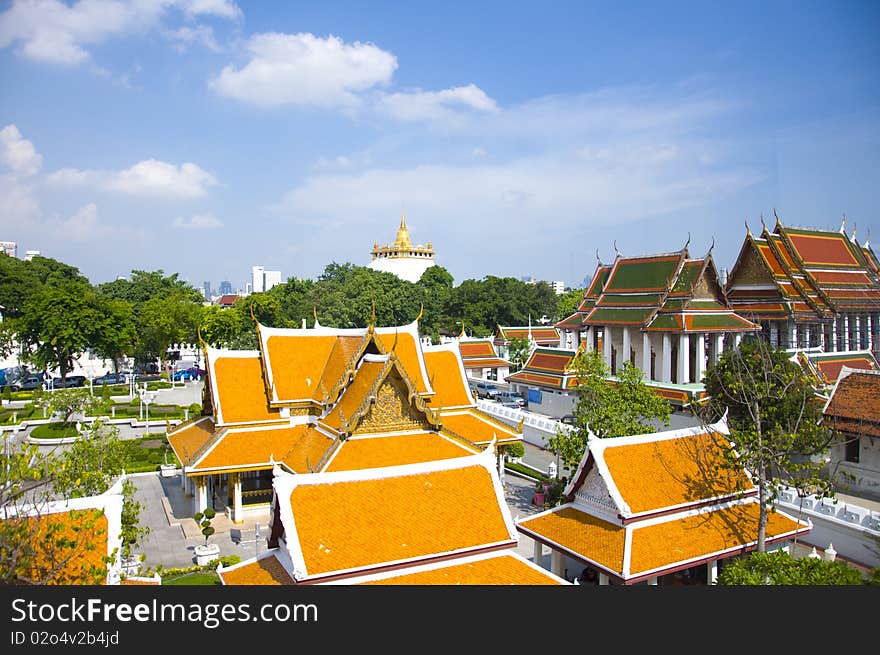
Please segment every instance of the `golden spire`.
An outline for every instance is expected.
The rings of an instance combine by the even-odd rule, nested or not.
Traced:
[[[417,322],[422,318],[423,314],[423,304],[420,304],[420,309],[418,314],[415,320]]]
[[[371,335],[373,333],[375,328],[376,314],[375,305],[375,301],[372,301],[372,306],[370,322],[368,327],[368,331]]]
[[[459,338],[465,337],[466,335],[465,330],[465,326],[463,320],[462,322],[462,328],[460,334],[459,333]]]
[[[411,249],[412,244],[405,221],[405,216],[402,209],[401,220],[394,245],[399,250]]]

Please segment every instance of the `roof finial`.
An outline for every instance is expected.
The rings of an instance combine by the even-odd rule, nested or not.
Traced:
[[[766,231],[766,224],[764,220],[763,211],[760,216],[761,223],[763,228],[764,228],[764,231]]]
[[[615,250],[617,256],[620,257],[621,255],[616,243],[616,238],[613,242],[613,246]]]
[[[461,331],[459,335],[459,338],[465,337],[466,335],[465,330],[465,326],[464,321],[461,321]]]
[[[709,249],[707,253],[707,256],[713,250],[715,243],[715,239],[713,234],[712,238],[712,242]]]
[[[687,249],[691,239],[691,235],[689,231],[687,240],[682,249],[682,252],[687,252]]]
[[[781,227],[781,222],[778,216],[775,207],[773,210],[774,216],[776,220],[776,227]]]
[[[418,314],[415,320],[417,322],[422,318],[423,314],[423,304],[420,304],[420,309]]]
[[[845,225],[846,219],[845,212],[842,217],[842,220],[840,229],[840,233],[845,234]]]
[[[867,235],[864,245],[863,243],[863,247],[867,248],[869,247],[870,237],[870,226],[867,231]]]
[[[317,307],[315,304],[313,307],[314,326],[316,329],[319,325],[317,313]]]
[[[202,337],[201,332],[201,322],[197,327],[197,338],[200,346],[204,349],[205,345],[206,345],[205,342]]]
[[[375,325],[376,318],[375,301],[371,301],[372,305],[371,316],[369,326],[369,331],[372,333],[374,329]]]
[[[253,302],[251,302],[249,308],[249,312],[251,317],[255,324],[257,323],[257,319],[255,318],[254,311],[254,306]]]
[[[747,229],[747,236],[750,237],[752,236],[748,222],[747,218],[745,221],[745,225]]]
[[[857,224],[853,222],[853,230],[851,236],[851,240],[856,243]]]
[[[603,265],[599,254],[599,250],[597,247],[596,252],[596,256],[599,267]]]

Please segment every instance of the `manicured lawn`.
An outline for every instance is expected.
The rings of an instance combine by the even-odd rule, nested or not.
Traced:
[[[129,448],[129,463],[125,470],[130,473],[153,471],[158,470],[159,466],[165,463],[165,453],[169,464],[181,465],[169,446],[165,444],[165,433],[149,433],[151,434],[136,440],[125,440]]]
[[[58,439],[72,437],[76,437],[78,434],[74,423],[50,422],[52,423],[43,424],[36,426],[30,432],[31,437],[37,439]]]
[[[162,585],[196,585],[205,586],[220,585],[221,583],[218,575],[214,572],[197,571],[183,574],[171,577],[163,577],[162,581]]]

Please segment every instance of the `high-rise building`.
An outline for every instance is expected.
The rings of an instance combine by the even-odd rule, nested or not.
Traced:
[[[209,300],[212,298],[212,286],[210,281],[203,281],[203,290],[205,298]]]
[[[250,289],[252,293],[264,292],[264,266],[252,266],[252,271]]]
[[[264,271],[264,291],[267,291],[273,287],[277,285],[281,284],[281,271],[270,271],[266,270],[268,271]]]
[[[229,280],[222,280],[219,284],[219,291],[220,295],[225,295],[234,293],[233,292],[232,286]]]
[[[17,257],[17,246],[16,242],[8,241],[0,241],[0,252],[12,257]]]

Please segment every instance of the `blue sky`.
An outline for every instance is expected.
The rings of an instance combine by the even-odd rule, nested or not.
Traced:
[[[732,267],[747,228],[760,230],[761,216],[772,227],[774,209],[785,225],[837,229],[846,214],[846,230],[880,245],[880,4],[873,2],[547,2],[233,2],[229,0],[35,0],[0,3],[0,238],[79,267],[96,284],[137,269],[176,272],[199,287],[204,280],[243,286],[252,264],[302,278],[316,277],[330,261],[367,264],[372,243],[392,241],[403,210],[415,243],[430,242],[456,282],[491,275],[561,280],[574,287],[595,269],[596,259],[679,250],[690,237],[690,252],[701,256],[711,247],[718,268]]]

